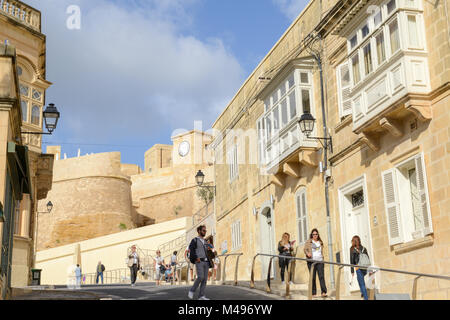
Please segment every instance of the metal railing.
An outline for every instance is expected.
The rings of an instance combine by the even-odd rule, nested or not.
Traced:
[[[233,253],[231,254],[219,255],[216,257],[224,257],[223,270],[221,274],[222,281],[222,285],[226,283],[226,264],[228,257],[232,256],[236,256],[237,257],[236,262],[234,276],[234,280],[233,285],[236,286],[237,286],[238,282],[238,270],[239,260],[242,255],[243,257],[243,253]]]
[[[313,270],[317,264],[327,264],[339,267],[337,276],[336,287],[336,300],[340,300],[340,289],[341,285],[340,280],[341,276],[341,272],[344,267],[356,268],[368,270],[369,272],[373,274],[380,271],[415,276],[412,291],[412,299],[417,301],[417,281],[424,277],[445,280],[450,280],[450,276],[444,276],[421,273],[411,272],[399,270],[383,268],[371,266],[367,267],[349,264],[325,261],[318,261],[310,259],[293,257],[294,256],[286,256],[258,253],[253,258],[250,284],[250,288],[255,288],[254,273],[255,260],[259,256],[271,257],[267,274],[267,282],[266,291],[271,294],[270,279],[272,263],[274,258],[281,258],[290,260],[288,266],[288,278],[285,282],[286,286],[286,297],[290,297],[290,284],[292,273],[292,261],[300,261],[312,263],[309,274],[308,295],[308,299],[312,301]],[[371,290],[370,300],[373,300],[375,292]]]

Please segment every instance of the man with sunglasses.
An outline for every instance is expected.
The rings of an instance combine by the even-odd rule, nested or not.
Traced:
[[[207,251],[206,242],[204,238],[206,234],[206,226],[202,225],[197,228],[198,236],[192,240],[189,246],[190,254],[190,259],[191,263],[195,264],[197,273],[197,278],[189,292],[187,296],[191,299],[193,299],[196,289],[200,286],[199,300],[210,300],[205,297],[205,290],[207,283],[209,267],[210,269],[212,266],[208,258]]]

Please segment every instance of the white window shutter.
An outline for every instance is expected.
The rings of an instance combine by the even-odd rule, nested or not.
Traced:
[[[423,154],[419,154],[415,159],[416,170],[417,176],[417,184],[419,191],[420,198],[421,204],[421,211],[423,216],[424,228],[424,235],[427,235],[433,233],[432,220],[428,192],[427,183],[427,179]]]
[[[400,215],[400,209],[397,189],[396,186],[396,169],[392,169],[382,173],[382,179],[384,194],[385,210],[386,210],[388,230],[389,241],[390,245],[394,245],[403,242],[402,229]]]
[[[302,203],[302,217],[303,235],[303,242],[306,242],[307,238],[307,213],[306,194],[306,190],[304,190],[301,195]]]
[[[352,114],[352,108],[351,99],[349,98],[350,92],[350,72],[348,62],[341,64],[338,68],[337,76],[338,78],[339,104],[339,108],[341,117]]]

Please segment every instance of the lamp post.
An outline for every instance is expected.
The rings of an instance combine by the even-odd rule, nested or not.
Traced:
[[[205,177],[204,173],[200,170],[199,170],[195,177],[196,181],[198,187],[208,190],[208,192],[213,192],[214,197],[213,198],[215,204],[215,200],[214,199],[216,195],[216,186],[208,186],[204,185],[204,181]],[[208,195],[205,201],[206,203],[206,217],[208,214],[208,205],[209,195]]]
[[[53,103],[52,103],[47,106],[47,107],[43,113],[43,115],[45,126],[48,132],[47,133],[43,132],[22,132],[22,134],[27,134],[46,135],[52,135],[53,131],[56,129],[58,121],[60,117],[60,114],[56,107]]]
[[[33,263],[33,267],[35,267],[36,260],[37,244],[38,228],[39,218],[39,214],[50,214],[53,208],[53,203],[50,201],[46,204],[47,212],[42,212],[36,211],[36,225],[34,235],[34,242]]]
[[[314,129],[315,124],[316,120],[310,113],[306,111],[301,117],[299,121],[301,132],[306,135],[308,139],[315,139],[319,141],[325,149],[329,149],[332,154],[333,152],[332,137],[312,137],[310,136]]]

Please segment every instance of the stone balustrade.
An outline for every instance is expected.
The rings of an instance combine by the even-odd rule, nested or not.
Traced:
[[[25,25],[41,33],[41,12],[27,5],[20,1],[14,0],[0,0],[0,13],[5,15],[16,20]]]

